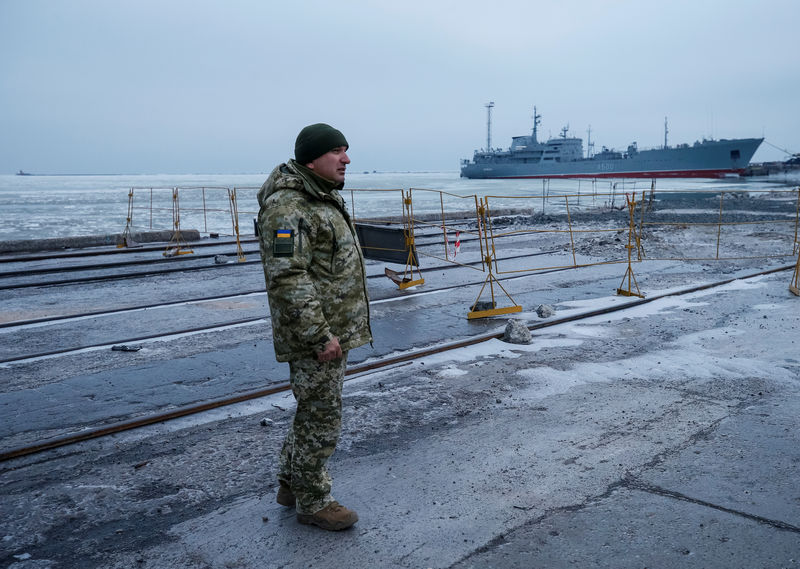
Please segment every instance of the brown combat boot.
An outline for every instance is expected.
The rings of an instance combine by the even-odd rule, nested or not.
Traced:
[[[296,499],[292,491],[289,486],[282,481],[280,481],[276,499],[277,503],[283,506],[290,507],[295,507]]]
[[[350,527],[358,521],[358,516],[356,512],[341,505],[338,502],[334,501],[321,510],[313,514],[305,514],[297,513],[297,519],[300,524],[315,525],[323,529],[331,531],[337,531],[346,529]]]

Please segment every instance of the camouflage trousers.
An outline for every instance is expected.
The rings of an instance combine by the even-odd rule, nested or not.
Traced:
[[[347,357],[346,351],[341,359],[328,362],[319,362],[315,358],[290,361],[290,382],[297,405],[294,420],[285,438],[280,456],[278,479],[290,487],[296,498],[296,508],[299,513],[312,514],[327,506],[333,499],[330,493],[332,481],[326,467],[327,461],[333,453],[341,433],[342,401],[342,389]]]

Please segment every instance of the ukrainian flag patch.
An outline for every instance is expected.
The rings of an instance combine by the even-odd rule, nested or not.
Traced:
[[[273,244],[273,253],[275,257],[291,256],[293,255],[294,243],[294,234],[292,229],[279,229],[275,230]]]

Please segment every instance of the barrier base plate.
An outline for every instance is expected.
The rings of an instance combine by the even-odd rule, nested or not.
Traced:
[[[419,285],[424,284],[424,279],[417,279],[419,280],[415,280],[404,282],[402,282],[398,284],[398,288],[402,290],[408,288]]]
[[[618,295],[627,296],[634,296],[642,298],[645,298],[644,294],[638,293],[623,289],[619,288],[621,289],[617,289],[617,293]]]
[[[498,308],[483,310],[476,311],[472,311],[468,313],[468,319],[482,318],[487,317],[505,314],[517,313],[522,311],[522,307],[518,305],[504,308]]]

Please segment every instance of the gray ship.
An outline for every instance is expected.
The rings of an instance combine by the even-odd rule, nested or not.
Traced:
[[[623,153],[603,147],[600,152],[584,157],[582,139],[568,136],[568,127],[563,128],[559,137],[540,144],[537,138],[537,130],[541,117],[534,106],[534,123],[531,135],[513,137],[510,148],[503,150],[491,148],[491,109],[495,104],[488,103],[487,150],[476,150],[472,160],[464,159],[461,163],[461,177],[480,179],[507,178],[720,178],[742,174],[764,138],[705,140],[690,144],[667,145],[667,128],[665,120],[665,139],[663,148],[639,150],[635,141]]]

